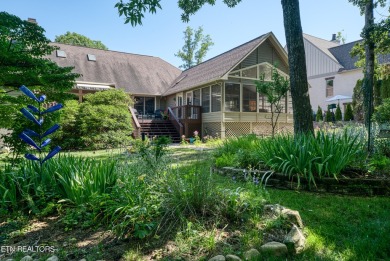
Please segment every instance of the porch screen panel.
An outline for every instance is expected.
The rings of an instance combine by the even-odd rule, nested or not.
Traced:
[[[225,86],[225,111],[240,111],[240,84],[234,83],[226,83]]]
[[[155,108],[155,102],[154,97],[145,97],[145,113],[148,114],[154,114]]]
[[[253,85],[243,85],[243,112],[256,112],[257,110],[257,94],[256,87]]]
[[[211,88],[211,111],[213,112],[217,112],[221,111],[221,86],[219,85],[213,85]]]
[[[209,113],[210,111],[210,87],[204,87],[206,88],[202,88],[202,113]]]
[[[198,90],[194,90],[193,93],[193,105],[198,106],[202,105],[201,104],[201,99],[200,101],[201,96],[200,98],[201,93],[200,89],[196,89]]]

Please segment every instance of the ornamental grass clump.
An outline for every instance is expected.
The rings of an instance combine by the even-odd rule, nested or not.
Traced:
[[[320,132],[315,135],[309,134],[303,134],[295,136],[287,135],[278,136],[273,139],[262,139],[257,150],[258,155],[265,163],[268,167],[277,172],[287,175],[291,178],[295,175],[299,186],[301,177],[307,178],[309,185],[316,185],[315,180],[319,178],[328,177],[333,177],[337,179],[342,170],[351,164],[360,157],[362,157],[363,144],[359,135],[352,135],[347,131],[341,134]]]

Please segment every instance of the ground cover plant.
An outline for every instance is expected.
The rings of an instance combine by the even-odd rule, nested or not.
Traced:
[[[152,259],[171,260],[206,260],[214,255],[233,253],[241,257],[244,251],[252,247],[257,247],[266,239],[267,235],[284,224],[277,222],[271,223],[263,218],[261,208],[266,202],[277,203],[299,211],[305,224],[305,233],[308,239],[307,250],[300,255],[287,258],[293,260],[372,260],[389,258],[388,237],[390,226],[388,219],[389,211],[387,207],[390,202],[388,198],[369,198],[329,195],[269,189],[265,191],[252,181],[242,182],[210,173],[210,157],[212,150],[197,150],[178,146],[166,148],[166,154],[157,161],[153,171],[138,152],[129,153],[124,151],[85,152],[97,165],[102,160],[115,164],[116,182],[104,192],[98,192],[91,196],[89,201],[76,203],[69,200],[58,202],[58,199],[66,199],[66,193],[51,201],[50,207],[38,208],[40,214],[29,213],[26,202],[12,214],[5,212],[0,215],[1,245],[23,245],[34,244],[38,239],[40,244],[55,245],[58,250],[55,254],[62,260],[79,260],[83,258],[90,260],[148,260]],[[84,153],[78,152],[77,156],[68,156],[67,160],[76,162]],[[33,256],[45,260],[50,254]],[[183,164],[179,164],[171,158],[181,160]],[[156,156],[152,147],[150,155]],[[118,237],[129,238],[118,241]],[[53,159],[53,164],[61,158]],[[22,258],[16,254],[14,258]]]

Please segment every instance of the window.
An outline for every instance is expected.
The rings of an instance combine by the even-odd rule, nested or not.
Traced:
[[[271,112],[271,104],[267,102],[267,97],[263,96],[264,95],[259,94],[259,112]]]
[[[209,113],[210,111],[210,87],[204,87],[206,88],[202,88],[202,113]]]
[[[87,57],[88,61],[96,61],[96,56],[92,54],[87,54]]]
[[[253,68],[246,69],[242,71],[242,77],[252,78],[257,79],[257,67],[251,67]]]
[[[225,111],[240,111],[240,84],[230,83],[226,83],[225,86]]]
[[[334,78],[329,78],[324,80],[326,80],[326,97],[329,97],[334,95],[334,90],[333,86],[334,82],[333,83]]]
[[[60,50],[56,50],[56,56],[62,58],[66,58],[67,56],[65,52],[65,51]]]
[[[257,94],[256,87],[253,85],[243,85],[243,112],[256,112],[257,110]]]
[[[136,96],[134,100],[135,100],[134,107],[138,112],[141,115],[154,114],[155,108],[155,98],[153,97],[144,97]]]
[[[221,86],[219,85],[213,85],[211,88],[211,111],[213,112],[217,112],[221,111]]]
[[[201,90],[199,89],[195,90],[193,92],[193,105],[199,106],[201,105],[200,100],[200,96]]]

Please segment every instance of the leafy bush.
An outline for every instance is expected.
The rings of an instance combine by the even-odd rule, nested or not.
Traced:
[[[317,122],[322,121],[323,121],[323,114],[322,110],[320,106],[319,105],[317,111],[316,116],[316,120]]]
[[[388,138],[376,138],[375,141],[375,149],[377,153],[378,154],[383,155],[390,158],[390,139]]]
[[[131,139],[130,135],[132,130],[131,117],[128,107],[131,103],[129,96],[122,90],[108,90],[86,95],[84,97],[85,102],[79,104],[75,101],[68,101],[65,105],[64,111],[61,115],[61,119],[60,124],[64,126],[59,136],[56,137],[64,143],[66,149],[75,149],[79,148],[96,149],[104,149],[127,145]]]
[[[344,121],[349,121],[354,120],[352,107],[350,103],[348,104],[347,105],[344,117]]]
[[[325,117],[325,121],[328,122],[333,122],[333,113],[329,110],[327,111],[326,112]]]
[[[251,134],[235,138],[225,140],[215,151],[214,156],[217,160],[219,167],[225,166],[229,166],[247,168],[254,168],[258,166],[261,160],[255,155],[253,148],[256,148],[256,145],[259,141],[256,135]],[[228,160],[231,160],[230,164],[229,164]]]
[[[388,99],[384,99],[381,105],[377,107],[376,108],[373,119],[377,122],[380,123],[389,123],[390,121],[390,98],[386,98]]]

